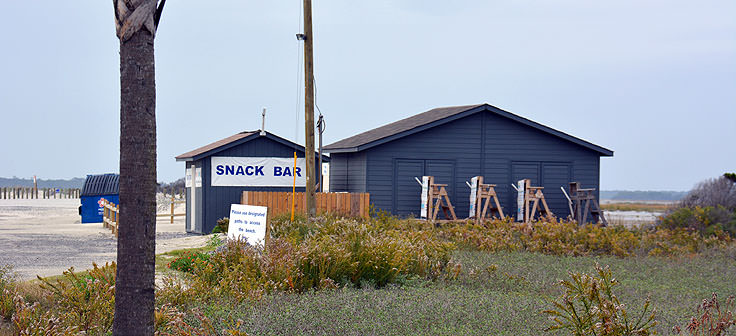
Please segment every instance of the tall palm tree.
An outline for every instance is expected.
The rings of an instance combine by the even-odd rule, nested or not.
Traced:
[[[120,109],[120,185],[119,190],[120,212],[117,253],[117,273],[113,335],[154,335],[154,307],[156,203],[156,146],[154,36],[165,0],[113,0],[115,13],[116,33],[120,41],[120,82],[121,86]]]

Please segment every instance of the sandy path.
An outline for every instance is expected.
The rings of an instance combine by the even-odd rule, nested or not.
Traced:
[[[57,275],[71,267],[80,270],[91,268],[93,262],[101,264],[116,260],[116,238],[101,223],[81,224],[77,209],[79,205],[79,199],[31,199],[29,200],[0,200],[0,265],[8,264],[13,265],[15,270],[22,279],[33,279],[37,275],[44,276]],[[168,217],[157,220],[156,253],[161,253],[177,249],[203,246],[207,240],[206,236],[186,234],[183,217],[176,217],[174,224],[170,224]]]

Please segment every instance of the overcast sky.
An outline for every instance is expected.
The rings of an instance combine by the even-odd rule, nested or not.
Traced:
[[[601,189],[688,190],[699,181],[736,168],[736,1],[567,0],[558,1],[314,0],[315,60],[317,102],[327,121],[325,144],[434,108],[485,102],[615,151],[614,157],[601,158]],[[114,32],[112,1],[92,0],[56,1],[0,1],[0,177],[67,178],[118,171],[119,123],[119,44]],[[303,144],[303,122],[301,50],[294,34],[300,31],[301,0],[275,1],[167,1],[156,39],[158,163],[158,180],[168,182],[184,176],[184,165],[173,157],[243,130],[260,129],[260,108],[268,107],[266,130]]]

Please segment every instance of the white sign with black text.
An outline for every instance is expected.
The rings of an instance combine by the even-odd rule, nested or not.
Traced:
[[[469,202],[470,206],[469,207],[469,218],[474,218],[476,214],[476,208],[478,189],[478,177],[476,176],[471,179],[470,188],[471,188]]]
[[[196,176],[194,179],[195,183],[194,184],[195,187],[201,187],[202,185],[201,173],[201,169],[202,168],[193,166],[194,174]],[[188,188],[192,187],[192,169],[187,169],[185,175],[185,187]]]
[[[246,239],[249,244],[263,246],[266,233],[267,217],[268,207],[236,204],[232,204],[229,217],[228,236],[229,239]]]
[[[211,186],[258,186],[291,187],[294,183],[294,177],[296,177],[296,187],[304,187],[306,184],[306,178],[305,159],[301,158],[297,159],[296,167],[294,167],[294,158],[254,157],[211,157]]]
[[[422,176],[421,194],[420,217],[422,219],[428,219],[428,205],[429,199],[428,201],[429,194],[428,196],[429,188],[429,176]]]
[[[525,215],[524,216],[525,200],[525,180],[519,180],[517,183],[517,220],[520,221],[524,221]]]

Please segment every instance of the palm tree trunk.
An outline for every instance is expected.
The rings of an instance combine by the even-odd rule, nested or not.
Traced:
[[[154,41],[155,27],[152,22],[156,8],[156,0],[114,0],[118,36],[120,40],[120,82],[121,86],[120,111],[120,186],[119,190],[120,212],[117,253],[117,271],[113,335],[154,335],[154,307],[156,203],[156,146]]]

